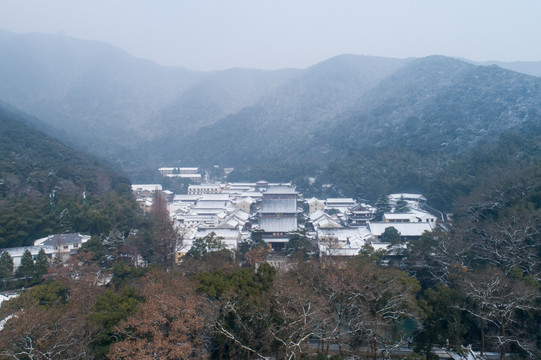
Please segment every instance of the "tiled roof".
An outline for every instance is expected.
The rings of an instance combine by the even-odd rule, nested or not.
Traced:
[[[297,203],[295,199],[264,199],[262,203],[261,213],[296,213],[297,209]]]
[[[296,217],[287,217],[285,218],[261,218],[259,222],[259,226],[266,232],[288,232],[297,230],[297,221]]]

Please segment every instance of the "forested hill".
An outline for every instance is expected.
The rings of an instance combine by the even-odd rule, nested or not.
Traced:
[[[375,93],[387,95],[374,98],[372,108],[365,112],[346,115],[334,126],[319,133],[314,143],[319,143],[321,147],[346,155],[331,162],[326,168],[323,181],[333,181],[337,187],[350,196],[361,194],[369,199],[389,191],[417,191],[425,193],[434,179],[450,184],[450,168],[455,173],[459,166],[468,166],[460,171],[463,177],[451,176],[459,184],[463,184],[485,167],[487,161],[498,166],[491,158],[501,155],[507,159],[512,155],[523,161],[525,156],[533,160],[532,151],[539,143],[537,138],[541,121],[541,79],[517,73],[494,66],[481,67],[442,57],[432,57],[424,59],[419,59],[398,71],[379,85]],[[535,144],[527,151],[514,145],[515,152],[507,153],[509,147],[508,140],[519,136],[518,144]],[[433,194],[442,199],[439,205],[450,209],[450,202],[457,200],[448,193],[443,196],[434,189]],[[503,171],[513,172],[512,168],[505,170],[506,164],[500,163]],[[454,192],[464,194],[469,191],[455,189]],[[476,164],[476,168],[472,168],[467,159]]]
[[[322,122],[305,123],[302,128],[296,123],[279,122],[271,123],[261,122],[268,110],[263,107],[253,107],[201,131],[189,141],[179,144],[184,149],[181,153],[200,154],[200,158],[207,159],[242,159],[251,166],[245,170],[239,165],[231,179],[238,180],[249,177],[254,180],[275,170],[284,177],[299,178],[306,174],[318,177],[319,183],[311,189],[317,192],[319,185],[331,183],[343,195],[375,200],[379,195],[390,192],[408,191],[425,193],[434,178],[457,160],[476,152],[480,147],[498,140],[503,133],[512,132],[525,135],[536,133],[536,124],[541,124],[541,79],[493,66],[477,66],[459,60],[438,56],[412,60],[381,80],[361,95],[351,109]]]
[[[0,106],[0,248],[17,246],[30,244],[39,237],[59,232],[76,231],[94,235],[106,234],[113,228],[127,232],[132,224],[135,212],[135,204],[132,198],[130,184],[128,180],[94,158],[67,146],[24,123],[20,115]]]
[[[285,101],[280,102],[280,106],[259,105],[230,116],[209,127],[203,128],[192,138],[179,144],[179,153],[190,154],[193,159],[214,159],[239,163],[267,161],[272,159],[310,161],[326,158],[340,159],[346,151],[357,151],[372,148],[388,149],[399,145],[424,155],[439,154],[460,155],[483,143],[497,139],[500,134],[536,116],[541,110],[541,79],[492,66],[486,67],[472,65],[458,60],[439,56],[433,56],[402,63],[370,85],[360,75],[350,83],[360,84],[356,89],[345,80],[330,76],[317,84],[322,88],[318,94],[333,93],[336,99],[331,96],[314,96],[311,91],[297,92],[297,107],[284,105]],[[345,111],[337,114],[329,110],[334,106]],[[304,103],[311,99],[312,108]],[[308,110],[298,110],[299,106],[305,106]],[[343,70],[351,75],[359,73]],[[312,75],[322,76],[314,71]],[[283,116],[276,116],[279,111]]]
[[[158,167],[181,163],[188,166],[211,167],[216,164],[225,167],[236,167],[229,180],[295,180],[299,185],[309,177],[316,177],[318,182],[312,191],[322,184],[333,184],[337,194],[373,200],[383,193],[394,191],[426,191],[428,184],[455,161],[498,139],[507,132],[521,133],[526,123],[535,124],[541,122],[541,78],[504,68],[524,69],[528,63],[481,66],[457,59],[440,56],[412,59],[394,59],[366,56],[340,55],[304,69],[285,69],[274,71],[239,69],[210,72],[198,72],[180,68],[161,67],[149,61],[138,59],[108,44],[74,39],[67,36],[0,32],[0,98],[47,124],[39,128],[69,143],[120,164],[134,182],[152,181]]]

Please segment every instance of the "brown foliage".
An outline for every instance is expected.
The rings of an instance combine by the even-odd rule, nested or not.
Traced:
[[[152,243],[153,258],[154,262],[160,264],[164,270],[171,269],[174,264],[176,250],[178,245],[183,240],[174,228],[167,209],[167,204],[165,199],[160,192],[156,192],[154,198],[151,210],[151,215],[154,223],[153,226],[153,245]]]
[[[143,278],[141,294],[146,300],[138,306],[137,312],[116,327],[116,334],[122,340],[111,347],[109,357],[113,359],[199,359],[207,357],[204,347],[205,322],[204,318],[203,299],[197,295],[189,282],[177,274],[168,274],[154,269]]]
[[[94,325],[87,321],[87,316],[94,305],[97,297],[102,291],[99,279],[99,272],[94,266],[90,266],[76,257],[67,267],[58,267],[56,281],[33,288],[19,298],[10,301],[4,310],[12,316],[6,323],[0,338],[0,355],[18,359],[91,359],[90,344],[97,330]],[[1,317],[9,315],[5,312]]]

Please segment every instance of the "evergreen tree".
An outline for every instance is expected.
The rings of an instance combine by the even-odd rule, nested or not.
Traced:
[[[391,226],[386,228],[385,229],[380,238],[381,241],[386,243],[390,243],[394,245],[402,243],[401,234],[395,227]]]
[[[375,219],[379,221],[383,220],[382,219],[384,214],[387,213],[391,211],[391,207],[388,196],[387,195],[383,195],[378,198],[378,199],[375,205],[376,207]]]
[[[399,200],[396,203],[394,212],[397,213],[408,213],[410,210],[408,202],[405,200],[403,196],[401,196]]]
[[[68,208],[64,208],[66,209],[63,209],[59,217],[59,229],[61,233],[65,234],[72,233],[74,232],[72,224],[72,219],[69,211]]]
[[[13,260],[12,258],[7,251],[3,251],[0,257],[0,278],[4,283],[4,288],[8,287],[7,286],[7,280],[13,276],[13,272],[14,268]]]
[[[43,275],[47,274],[49,265],[48,259],[44,249],[41,249],[38,254],[35,262],[34,271],[35,274],[38,279],[42,277]]]
[[[224,250],[227,250],[227,248],[223,242],[222,237],[218,237],[213,231],[211,233],[202,238],[197,238],[195,239],[191,248],[186,254],[185,257],[188,258],[201,259],[208,253]]]
[[[27,286],[28,280],[28,278],[32,276],[34,273],[34,269],[35,267],[33,258],[29,250],[26,250],[23,254],[20,265],[16,271],[16,275],[19,277],[24,277],[25,279],[25,286]]]
[[[304,258],[308,258],[312,252],[312,242],[307,237],[305,232],[296,232],[290,234],[288,243],[286,245],[285,251],[286,255],[290,255],[296,253],[300,253]]]

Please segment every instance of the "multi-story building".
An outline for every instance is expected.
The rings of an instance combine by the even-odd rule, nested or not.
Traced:
[[[293,187],[287,186],[278,186],[274,187],[269,187],[263,194],[261,209],[259,212],[259,227],[264,231],[263,235],[263,239],[271,246],[273,250],[282,250],[289,239],[288,233],[298,230],[297,217],[297,200],[298,194]]]

